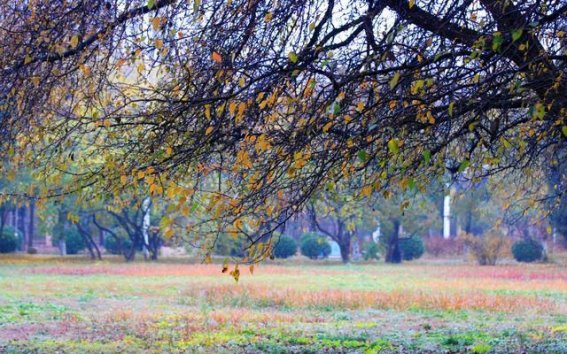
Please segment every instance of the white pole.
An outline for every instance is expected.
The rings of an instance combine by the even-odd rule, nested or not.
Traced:
[[[143,248],[144,258],[147,259],[149,258],[149,251],[147,245],[149,245],[149,235],[148,235],[150,224],[150,207],[151,199],[148,197],[144,199],[143,204],[143,225],[142,227],[144,240],[144,244]]]
[[[450,236],[451,230],[451,224],[450,220],[451,214],[450,207],[451,201],[450,190],[448,194],[444,196],[443,218],[443,235],[444,239],[449,239],[451,235]]]

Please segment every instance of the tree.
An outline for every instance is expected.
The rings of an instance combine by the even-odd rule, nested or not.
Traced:
[[[374,212],[380,222],[382,235],[380,241],[385,249],[385,262],[390,263],[401,263],[403,259],[403,255],[400,246],[401,241],[415,237],[434,225],[439,219],[434,206],[428,200],[424,195],[418,194],[414,191],[413,193],[388,193],[374,202]]]
[[[356,196],[353,196],[351,190],[344,186],[329,185],[325,191],[315,196],[307,207],[308,213],[317,231],[330,238],[338,244],[340,250],[342,262],[347,264],[350,260],[351,252],[351,244],[352,238],[357,234],[357,225],[361,220],[365,207]]]
[[[0,130],[11,138],[1,141],[12,160],[25,161],[50,178],[59,178],[69,160],[82,161],[71,182],[59,190],[37,189],[40,197],[65,194],[80,188],[113,196],[124,189],[144,186],[152,196],[166,192],[182,208],[190,193],[207,206],[199,226],[208,237],[219,232],[240,232],[249,239],[251,254],[270,254],[257,248],[267,236],[299,210],[326,182],[347,179],[355,182],[362,197],[387,188],[406,188],[409,184],[426,185],[431,175],[467,171],[472,178],[516,168],[537,167],[546,163],[542,157],[565,150],[567,87],[565,37],[567,5],[562,1],[427,1],[379,0],[357,1],[347,8],[334,0],[272,2],[260,0],[215,0],[204,2],[126,0],[56,3],[45,1],[0,4],[0,98],[3,115]],[[212,191],[209,181],[218,175],[223,182]],[[245,224],[255,229],[252,233],[239,227]]]

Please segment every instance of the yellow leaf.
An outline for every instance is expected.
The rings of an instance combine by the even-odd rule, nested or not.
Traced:
[[[365,106],[364,102],[360,101],[361,102],[358,102],[357,106],[357,110],[358,112],[362,112],[364,110]]]
[[[231,116],[234,116],[236,112],[238,105],[236,102],[232,101],[231,101],[229,105],[229,112]]]
[[[239,85],[240,87],[244,87],[246,83],[246,81],[244,77],[240,77],[239,81]]]
[[[333,122],[331,121],[324,125],[322,129],[324,133],[327,133],[333,125]]]
[[[368,186],[363,187],[361,191],[361,196],[366,197],[370,196],[372,194],[373,190],[373,189],[371,185],[366,185]]]
[[[273,16],[272,12],[268,12],[265,16],[264,19],[266,23],[270,22],[271,21]]]
[[[409,9],[411,9],[415,4],[415,0],[410,0],[409,3]]]
[[[24,64],[26,65],[30,63],[31,61],[32,63],[32,57],[28,55],[26,55],[26,57],[24,59]]]
[[[159,49],[161,49],[162,48],[164,43],[163,40],[158,38],[158,39],[155,40],[155,47]]]
[[[204,113],[206,118],[209,120],[211,119],[211,105],[205,105],[205,111]]]
[[[159,17],[154,17],[151,21],[152,27],[154,31],[156,31],[160,29],[161,25],[161,18]]]
[[[145,173],[143,171],[139,171],[137,174],[138,179],[143,179],[145,177]]]
[[[120,178],[121,183],[124,185],[126,185],[128,180],[127,176],[123,175]]]
[[[79,41],[79,37],[77,35],[73,35],[71,38],[70,43],[72,48],[76,48],[78,45]]]
[[[215,127],[211,126],[207,128],[205,132],[206,136],[207,135],[211,134],[214,129],[214,128]]]

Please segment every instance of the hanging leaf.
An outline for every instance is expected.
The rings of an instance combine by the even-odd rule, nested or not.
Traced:
[[[399,153],[399,147],[398,143],[396,139],[392,139],[387,143],[390,153],[395,155]]]
[[[368,159],[368,153],[366,151],[362,150],[361,150],[359,151],[358,151],[357,155],[360,161],[366,162]]]
[[[218,52],[214,51],[211,56],[211,57],[214,62],[221,63],[222,61],[222,57]]]
[[[77,47],[79,43],[79,39],[78,35],[73,35],[71,38],[70,43],[72,48],[76,48]]]
[[[451,102],[449,105],[448,110],[449,116],[451,116],[452,118],[454,110],[455,102]]]
[[[400,73],[398,72],[396,72],[391,80],[390,79],[389,85],[390,89],[394,89],[397,85],[400,78]]]
[[[567,139],[567,126],[563,126],[562,128],[562,132]]]
[[[293,63],[297,63],[298,59],[298,58],[297,54],[293,52],[289,52],[288,55],[289,60]]]
[[[462,172],[470,165],[470,161],[468,160],[463,160],[460,164],[458,170],[458,172]]]
[[[512,39],[514,42],[520,39],[523,33],[523,29],[521,28],[517,29],[512,31]]]
[[[426,149],[427,150],[424,150],[422,154],[423,156],[423,158],[426,164],[428,164],[430,162],[431,158],[431,154],[430,150]]]

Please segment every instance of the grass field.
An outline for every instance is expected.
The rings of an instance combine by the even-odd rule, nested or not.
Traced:
[[[127,264],[114,260],[94,263],[72,258],[61,261],[49,258],[0,257],[0,352],[74,353],[139,352],[239,353],[336,352],[357,353],[400,352],[502,352],[567,353],[567,270],[564,266],[549,264],[480,267],[459,262],[454,263],[426,261],[398,266],[379,264],[356,265],[276,264],[256,266],[253,274],[243,268],[239,283],[220,272],[221,265],[203,265],[180,262],[151,264],[142,262]]]

